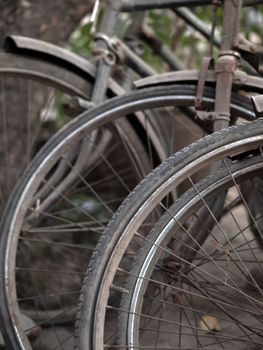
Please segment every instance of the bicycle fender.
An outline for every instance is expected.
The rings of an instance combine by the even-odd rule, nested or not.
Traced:
[[[199,74],[199,70],[187,70],[183,71],[180,71],[158,74],[138,80],[133,83],[135,88],[138,89],[149,87],[165,85],[170,84],[189,84],[197,85]],[[256,76],[252,76],[240,71],[235,71],[233,79],[233,89],[236,90],[240,89],[245,90],[259,92],[263,92],[263,79]],[[214,71],[208,70],[206,76],[206,85],[215,85],[216,81],[216,75]]]
[[[83,77],[87,76],[92,77],[95,81],[96,74],[96,70],[93,64],[86,59],[72,52],[57,45],[52,44],[38,39],[21,36],[14,35],[10,35],[5,38],[4,43],[4,51],[6,52],[27,55],[33,57],[56,64],[60,65],[69,70]],[[119,95],[123,93],[123,89],[116,83],[110,78],[108,84],[110,89],[114,95]]]
[[[94,77],[95,75],[95,70],[91,63],[85,59],[73,53],[68,50],[53,44],[40,40],[32,38],[21,36],[14,35],[5,37],[4,46],[4,51],[18,54],[21,53],[31,55],[36,55],[36,56],[45,58],[46,60],[53,61],[56,63],[59,61],[65,65],[69,68],[74,69],[78,69]]]

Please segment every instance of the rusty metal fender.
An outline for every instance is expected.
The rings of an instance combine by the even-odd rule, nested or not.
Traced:
[[[81,76],[88,76],[95,80],[96,72],[94,65],[86,59],[68,50],[53,44],[40,40],[32,38],[21,36],[13,35],[5,37],[4,46],[4,51],[6,52],[18,54],[31,56],[52,63],[62,66],[66,69],[75,73]],[[124,92],[122,88],[116,83],[110,78],[108,85],[115,95],[119,95]]]
[[[4,50],[7,52],[15,53],[19,54],[19,52],[24,54],[41,56],[47,60],[52,61],[58,64],[58,60],[69,68],[70,66],[85,72],[93,76],[95,75],[95,71],[93,65],[85,59],[73,53],[68,50],[53,44],[40,40],[32,38],[21,36],[14,35],[5,37],[4,46]]]
[[[96,73],[93,65],[89,61],[84,58],[56,45],[32,38],[21,36],[13,35],[6,37],[4,44],[4,50],[8,52],[19,54],[19,53],[37,57],[47,61],[62,65],[69,70],[83,74],[89,75],[90,77],[94,78]],[[187,70],[185,71],[172,72],[154,75],[134,82],[134,85],[136,89],[166,84],[180,83],[185,84],[197,84],[198,78],[198,70]],[[238,71],[234,75],[234,89],[241,89],[263,93],[263,79],[259,77],[247,75],[248,74]],[[111,79],[109,80],[109,86],[116,95],[122,94],[124,92],[122,88]],[[212,70],[207,72],[206,82],[209,84],[215,84],[215,74]]]
[[[171,72],[160,74],[154,75],[149,77],[138,80],[134,82],[134,88],[139,89],[149,87],[165,85],[166,84],[176,84],[174,83],[183,84],[192,84],[196,85],[198,81],[199,75],[199,71],[195,70],[186,70],[184,71]],[[234,73],[233,86],[233,90],[240,90],[263,93],[263,79],[259,77],[248,75],[245,73],[238,70]],[[206,80],[207,85],[214,85],[216,81],[216,76],[214,71],[207,71]]]

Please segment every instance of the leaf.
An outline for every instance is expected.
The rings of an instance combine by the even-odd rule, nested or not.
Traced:
[[[210,332],[217,332],[221,331],[221,327],[219,321],[216,317],[208,315],[204,315],[199,321],[199,328],[205,331]]]

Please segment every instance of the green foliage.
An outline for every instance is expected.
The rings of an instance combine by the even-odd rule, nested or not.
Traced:
[[[262,35],[263,13],[263,5],[259,5],[261,6],[254,7],[250,7],[243,10],[242,23],[242,28],[244,35],[248,40],[252,40],[255,44],[259,44],[262,45]]]
[[[209,42],[189,27],[187,25],[175,44],[173,36],[175,32],[179,19],[174,16],[170,10],[152,10],[147,13],[146,21],[147,25],[151,27],[157,37],[166,45],[171,48],[176,46],[178,49],[176,53],[180,59],[184,61],[188,66],[192,67],[200,64],[200,57],[208,53]],[[257,36],[257,40],[261,40],[262,35],[263,9],[263,5],[242,9],[241,28],[243,28],[245,35],[248,39],[255,38],[254,32]],[[88,15],[80,24],[80,25],[73,33],[70,40],[69,45],[72,50],[82,55],[91,56],[92,41],[91,30],[91,25],[88,20]],[[166,64],[160,58],[153,54],[152,50],[144,44],[143,46],[142,58],[160,72],[167,68]],[[197,17],[207,24],[208,28],[211,27],[211,23],[213,16],[211,6],[192,8]],[[116,27],[116,35],[122,38],[131,20],[127,14],[121,14]],[[220,6],[217,10],[217,32],[221,34],[223,9]],[[100,11],[98,23],[99,24],[104,12]]]
[[[164,43],[169,46],[171,45],[172,41],[172,36],[174,24],[174,17],[170,11],[150,11],[147,15],[146,22],[153,30],[158,38]],[[91,33],[92,26],[89,22],[89,16],[87,16],[80,24],[78,28],[73,32],[70,39],[69,44],[70,49],[77,53],[85,56],[90,57],[91,55],[93,40]],[[150,48],[143,44],[142,58],[156,69],[160,71],[164,69],[166,66],[163,61],[159,57],[155,56]],[[123,38],[128,27],[131,22],[130,16],[126,14],[121,14],[118,19],[116,26],[116,34],[119,38]],[[103,13],[101,10],[99,17],[98,24],[98,27]]]
[[[69,43],[70,48],[75,52],[85,56],[90,56],[91,54],[91,45],[92,41],[91,30],[92,24],[86,21],[85,22],[80,24],[80,25],[72,34]]]
[[[174,17],[171,13],[170,11],[149,11],[147,18],[147,23],[152,29],[155,33],[156,36],[165,44],[169,46],[171,46],[172,42],[172,35],[175,23],[175,21]]]
[[[172,36],[174,25],[174,17],[170,11],[149,11],[146,18],[146,22],[148,26],[152,29],[157,38],[159,38],[162,42],[164,44],[170,47],[172,46]],[[167,65],[159,56],[155,55],[150,47],[144,44],[143,47],[142,58],[157,71],[159,72],[167,70]]]
[[[64,126],[64,125],[70,121],[70,119],[66,114],[63,107],[65,98],[66,98],[66,95],[61,92],[57,92],[55,98],[54,112],[56,115],[56,120],[55,118],[56,126],[59,129]]]

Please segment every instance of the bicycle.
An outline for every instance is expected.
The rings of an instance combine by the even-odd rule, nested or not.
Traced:
[[[11,164],[9,154],[13,150],[8,149],[12,140],[12,147],[26,148],[24,164],[28,163],[35,149],[31,150],[31,148],[35,147],[36,135],[40,126],[34,127],[31,126],[31,118],[33,121],[33,114],[37,115],[42,114],[41,118],[45,119],[46,115],[52,107],[54,96],[57,97],[57,92],[53,93],[52,88],[54,87],[56,91],[61,91],[70,95],[79,97],[83,99],[88,100],[91,93],[91,86],[95,73],[94,67],[86,60],[61,49],[45,43],[30,39],[15,37],[6,39],[6,53],[1,54],[1,64],[2,94],[4,98],[7,94],[9,84],[14,81],[19,91],[17,96],[23,96],[27,99],[36,97],[36,91],[38,96],[42,97],[38,107],[45,111],[42,113],[35,109],[30,111],[20,110],[21,117],[24,113],[28,130],[27,145],[14,143],[14,137],[10,132],[16,130],[15,126],[9,124],[7,108],[12,110],[12,104],[2,103],[4,111],[3,115],[4,129],[6,129],[6,139],[3,140],[5,144],[3,148],[5,151],[3,156],[6,160],[6,169],[2,171],[2,175],[7,179],[6,183],[6,187],[1,189],[1,208],[3,208],[8,193],[19,175],[10,171],[14,165],[16,171],[18,160],[15,159],[15,164]],[[29,312],[29,319],[23,314],[21,317],[22,326],[33,327],[33,331],[28,336],[34,340],[38,333],[38,329],[31,320],[31,316]],[[20,92],[19,88],[25,89],[24,82],[31,78],[25,96]],[[124,91],[115,83],[110,82],[110,86],[113,85],[113,89],[118,90],[112,95]],[[130,129],[129,138],[133,137],[132,141],[136,144],[137,136]],[[73,104],[73,109],[74,113],[78,113],[82,107],[77,106],[77,112],[76,108]],[[73,319],[69,316],[66,321],[62,320],[61,322],[69,323],[68,319]],[[38,143],[37,148],[42,140],[37,139]],[[52,328],[52,322],[49,322],[49,327]],[[41,319],[43,322],[43,309]],[[47,103],[42,102],[47,98]],[[40,94],[44,94],[44,99]],[[11,95],[17,99],[15,95]],[[47,318],[46,313],[44,318]],[[106,79],[104,83],[106,86]]]
[[[38,40],[16,36],[6,38],[5,51],[1,53],[1,67],[2,89],[1,87],[3,119],[2,123],[7,135],[2,140],[2,157],[5,161],[5,169],[2,173],[1,183],[7,183],[1,190],[1,206],[2,210],[8,194],[19,176],[16,170],[19,164],[20,171],[29,161],[32,156],[45,140],[37,139],[42,120],[48,119],[47,114],[54,113],[54,105],[58,106],[61,99],[53,96],[58,96],[54,91],[61,91],[75,97],[90,101],[93,82],[97,81],[97,97],[93,97],[95,103],[103,100],[107,85],[110,68],[104,61],[105,57],[100,58],[100,65],[106,72],[94,80],[95,74],[94,65],[82,58],[58,47]],[[125,45],[119,40],[110,39],[111,34],[107,32],[110,26],[112,33],[120,11],[131,11],[138,9],[153,8],[157,6],[150,3],[141,5],[135,4],[133,8],[128,2],[118,9],[119,4],[112,10],[109,2],[104,10],[109,15],[99,29],[102,34],[98,44],[98,50],[104,55],[108,52],[110,66],[119,56],[141,76],[151,75],[155,72],[141,60]],[[163,58],[172,69],[182,68],[170,51],[146,29],[141,27],[143,15],[131,29],[130,37],[138,36],[152,47],[156,54]],[[29,100],[28,105],[21,103],[23,110],[21,115],[26,116],[20,134],[25,133],[25,125],[27,125],[27,137],[21,138],[18,148],[25,149],[24,154],[20,154],[20,159],[13,159],[11,154],[15,144],[9,140],[17,138],[18,132],[14,136],[12,132],[17,124],[13,125],[9,115],[14,114],[12,106],[25,100]],[[207,38],[210,34],[209,30],[185,9],[180,9],[175,12]],[[110,79],[108,97],[120,94],[125,91]],[[72,103],[73,107],[68,101],[71,116],[78,114],[83,108],[75,99]],[[161,129],[160,125],[152,126],[158,138],[162,139],[166,136],[158,135],[157,130]],[[16,90],[11,97],[9,92],[10,84],[13,89],[15,84]],[[163,153],[168,150],[159,150],[161,160],[165,159]],[[16,101],[12,101],[12,96],[16,96]],[[41,123],[34,121],[41,118]],[[118,49],[112,47],[117,43]],[[170,7],[168,2],[164,7]],[[217,37],[216,44],[220,42]],[[69,102],[73,99],[68,97]],[[183,83],[185,78],[181,77]],[[42,101],[47,100],[46,104]],[[57,109],[61,110],[60,105]]]
[[[13,94],[19,104],[18,96],[21,96],[21,100],[29,100],[28,104],[22,104],[23,109],[21,113],[24,117],[25,121],[22,127],[21,133],[25,132],[25,125],[27,125],[27,136],[25,141],[18,146],[19,147],[27,150],[22,155],[25,159],[23,163],[28,163],[30,158],[35,151],[33,147],[36,142],[36,134],[38,133],[39,123],[34,122],[34,116],[44,121],[50,111],[54,113],[54,104],[58,104],[57,94],[52,90],[62,92],[71,96],[90,100],[91,92],[95,74],[95,66],[91,64],[85,59],[71,53],[58,47],[33,39],[14,36],[6,39],[5,46],[5,52],[1,52],[1,89],[2,101],[1,106],[3,118],[1,123],[6,131],[5,136],[1,144],[3,150],[1,156],[5,161],[5,166],[6,170],[2,172],[2,177],[7,178],[6,185],[1,190],[1,195],[2,209],[8,193],[13,185],[18,174],[13,174],[13,168],[17,167],[18,159],[13,160],[11,154],[14,143],[10,141],[14,136],[12,138],[12,132],[15,128],[9,115],[13,113],[12,105],[15,105],[9,92],[10,86],[15,85],[17,89]],[[75,101],[75,107],[71,108],[71,114],[75,115],[84,109]],[[112,94],[115,95],[124,91],[115,84]],[[34,100],[40,100],[36,104]],[[37,140],[39,144],[43,140]],[[27,80],[31,81],[26,85]],[[3,178],[1,183],[4,183]]]
[[[5,212],[2,225],[1,258],[2,280],[1,285],[5,294],[1,302],[1,316],[4,320],[5,334],[13,348],[31,348],[30,341],[27,337],[27,331],[23,330],[19,321],[20,310],[26,311],[35,319],[39,316],[49,319],[48,324],[55,323],[57,318],[61,323],[61,315],[66,315],[71,323],[72,319],[71,309],[75,310],[77,290],[71,290],[71,286],[62,286],[58,277],[56,288],[50,283],[51,275],[56,276],[65,272],[62,268],[67,267],[66,274],[70,275],[74,286],[79,285],[89,254],[85,251],[90,251],[96,243],[98,234],[102,231],[120,202],[141,177],[145,175],[152,166],[155,155],[151,153],[151,137],[147,137],[148,153],[135,133],[134,139],[125,132],[126,115],[135,122],[134,116],[142,115],[144,130],[148,131],[151,118],[155,118],[155,114],[144,111],[159,107],[176,106],[182,108],[195,105],[197,73],[164,76],[162,82],[159,77],[150,81],[139,82],[140,85],[154,85],[159,79],[161,87],[146,88],[92,110],[73,121],[52,140],[44,146],[17,186]],[[256,117],[247,98],[243,96],[233,95],[232,117],[242,116],[249,121]],[[234,78],[234,88],[260,92],[262,84],[261,79],[237,73]],[[59,255],[61,261],[56,261],[56,270],[49,265],[43,268],[44,261],[36,263],[34,255],[35,250],[30,245],[37,248],[38,255],[43,250],[49,253],[49,258]],[[122,150],[124,162],[128,161],[130,168],[126,174],[118,175],[116,169],[123,169],[123,164],[114,165],[111,152],[116,148]],[[209,77],[210,88],[205,88],[202,104],[212,111],[215,79],[213,75]],[[76,155],[79,151],[80,139],[86,140],[86,154],[84,158],[85,167],[75,168]],[[39,277],[32,290],[22,291],[18,284],[21,280],[34,279],[34,273]],[[111,179],[111,187],[106,187],[104,181],[98,181],[99,167],[107,169],[107,179]],[[59,180],[68,174],[73,174],[74,187],[71,180],[61,185]],[[128,186],[123,177],[131,174],[138,175]],[[45,284],[45,295],[38,294],[40,283]],[[79,234],[89,231],[88,243],[85,236],[78,237],[74,232]],[[112,196],[111,189],[120,187],[120,192]],[[46,299],[53,299],[45,311]],[[168,85],[167,78],[174,80],[174,85]],[[24,253],[29,260],[20,259]],[[117,134],[117,138],[112,139],[110,135]],[[79,199],[79,191],[85,196]],[[90,245],[91,236],[95,243]],[[19,259],[23,260],[23,265],[19,264]],[[36,311],[31,310],[36,303]],[[167,1],[166,7],[172,3]],[[18,296],[16,288],[20,288]],[[41,318],[40,324],[45,325]],[[194,85],[189,86],[189,80]],[[173,1],[174,6],[179,2]],[[49,281],[48,287],[44,282]],[[54,238],[47,238],[53,234]],[[168,86],[163,86],[164,81]],[[33,233],[35,238],[31,239]]]
[[[76,347],[83,349],[100,349],[104,347],[131,348],[211,348],[234,347],[235,349],[246,348],[256,349],[262,347],[262,295],[260,250],[262,246],[262,211],[249,197],[261,194],[262,158],[262,120],[255,123],[232,127],[200,140],[166,161],[144,180],[124,202],[108,226],[98,245],[89,265],[81,294],[76,334]],[[173,204],[173,191],[187,180],[190,189]],[[216,127],[226,126],[229,113],[223,113]],[[223,227],[221,220],[232,220],[231,228]],[[248,217],[244,224],[240,221],[244,216],[244,207]],[[207,179],[202,175],[202,171],[211,171]],[[107,332],[107,319],[111,324],[111,329]],[[232,210],[240,210],[235,215]],[[117,326],[114,320],[119,317]],[[113,291],[117,294],[114,298]]]
[[[20,148],[26,148],[25,157],[23,164],[24,167],[35,151],[35,144],[36,139],[38,143],[37,148],[41,145],[42,140],[37,140],[36,135],[40,126],[33,125],[33,115],[37,115],[42,114],[41,118],[45,119],[51,108],[52,111],[53,100],[57,98],[57,93],[51,92],[51,87],[68,94],[86,100],[90,99],[91,91],[91,86],[95,78],[95,67],[85,60],[67,51],[49,44],[33,39],[14,36],[7,38],[5,45],[5,50],[9,53],[1,53],[2,96],[8,95],[6,91],[10,82],[14,80],[17,87],[21,85],[24,91],[24,81],[31,79],[25,95],[19,92],[17,95],[29,100],[31,97],[36,98],[36,91],[38,98],[41,93],[45,96],[33,111],[31,110],[22,111],[21,115],[27,116],[25,123],[28,128],[27,144],[20,144]],[[12,172],[14,166],[16,171],[18,160],[10,161],[10,140],[14,140],[14,136],[9,136],[9,131],[15,130],[14,125],[9,125],[7,108],[12,109],[12,103],[3,102],[3,120],[4,128],[7,136],[3,139],[4,147],[3,158],[5,158],[6,168],[1,174],[7,179],[5,188],[1,188],[1,208],[3,208],[8,193],[19,175]],[[124,55],[128,60],[131,65],[135,64],[135,69],[143,76],[154,72],[141,60],[139,60],[125,45],[126,54]],[[135,132],[129,130],[129,123],[123,122],[122,128],[125,133],[129,132],[128,138],[136,145],[138,153],[141,149],[141,142]],[[116,82],[109,80],[109,86],[110,86],[108,95],[114,95],[122,93],[124,91]],[[108,85],[107,80],[103,75],[100,79],[100,86],[104,85],[104,91]],[[114,15],[112,13],[111,25],[113,26],[119,12],[112,11]],[[80,105],[74,106],[74,99],[73,102],[73,110],[74,114],[83,109]],[[151,134],[160,133],[160,128],[153,127]],[[106,29],[108,21],[105,21],[103,30],[103,24],[101,27],[103,33]],[[108,65],[104,61],[104,57],[100,59],[102,67]],[[102,95],[97,97],[100,101],[104,93],[99,89]],[[48,102],[44,104],[42,100],[46,99],[48,94]],[[17,144],[12,142],[12,147],[19,147]],[[114,54],[109,52],[109,54],[114,61]],[[160,141],[155,137],[158,143],[156,146],[160,145]],[[109,2],[106,12],[111,7]],[[173,62],[170,55],[170,63]],[[164,152],[160,155],[164,158]],[[142,149],[144,156],[146,152]],[[61,178],[64,175],[60,173]],[[95,81],[99,82],[99,78]],[[43,112],[40,113],[40,108]]]

